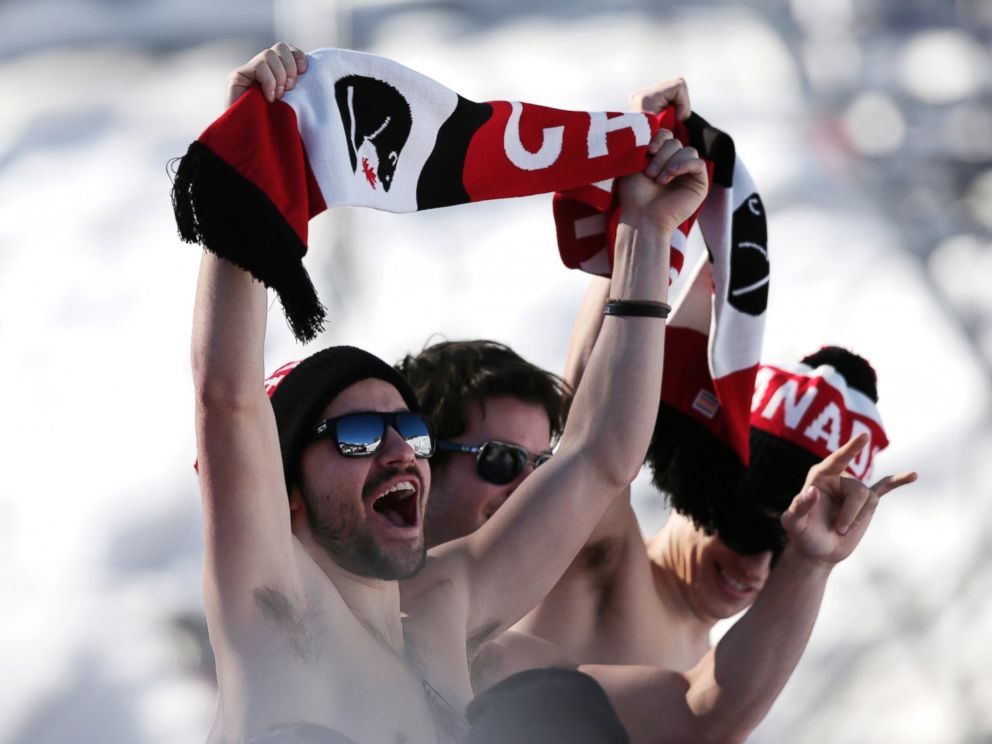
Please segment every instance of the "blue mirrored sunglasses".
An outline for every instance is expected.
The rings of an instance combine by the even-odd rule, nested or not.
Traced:
[[[333,440],[340,454],[347,457],[366,457],[374,455],[381,448],[384,441],[387,426],[394,428],[420,459],[430,457],[434,450],[434,436],[427,421],[421,414],[408,412],[380,412],[372,411],[351,413],[321,421],[314,429],[312,435],[313,440],[327,435]]]

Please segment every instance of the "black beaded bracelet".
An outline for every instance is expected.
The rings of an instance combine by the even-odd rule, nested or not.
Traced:
[[[649,301],[625,300],[608,299],[605,303],[603,313],[607,315],[630,317],[642,317],[667,318],[671,311],[671,307],[667,304],[659,302]]]

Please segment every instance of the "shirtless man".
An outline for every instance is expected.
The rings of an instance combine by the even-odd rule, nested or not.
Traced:
[[[336,348],[317,353],[284,376],[269,401],[262,383],[267,293],[247,272],[206,252],[202,259],[194,313],[192,350],[199,471],[205,526],[204,597],[211,642],[216,654],[223,739],[236,742],[290,722],[322,727],[326,739],[343,736],[360,743],[457,741],[466,733],[462,713],[473,697],[467,658],[535,606],[563,573],[609,505],[640,468],[652,431],[661,382],[664,322],[647,316],[606,318],[555,457],[518,489],[517,497],[471,536],[443,545],[425,558],[422,521],[431,479],[425,458],[432,444],[419,422],[414,396],[388,366],[360,350]],[[616,299],[663,302],[667,299],[668,251],[672,231],[698,207],[706,191],[705,167],[694,152],[661,131],[649,146],[657,182],[639,174],[618,182],[622,208],[611,293]],[[229,81],[228,104],[257,82],[269,100],[280,97],[307,68],[304,54],[280,43],[235,71]]]
[[[742,741],[767,712],[790,675],[809,638],[829,572],[857,546],[881,495],[916,478],[912,473],[883,479],[870,489],[842,472],[868,443],[862,438],[852,440],[810,471],[788,482],[789,493],[801,495],[774,504],[775,514],[785,512],[781,523],[747,504],[737,504],[732,515],[733,550],[716,534],[707,534],[685,517],[674,513],[662,530],[645,543],[626,494],[615,502],[563,579],[534,612],[497,640],[485,646],[472,664],[473,683],[479,693],[516,672],[542,666],[579,665],[603,684],[634,741]],[[439,466],[431,464],[436,488],[449,495],[428,516],[428,533],[453,539],[481,526],[542,461],[549,447],[555,417],[532,396],[518,394],[507,386],[487,395],[471,385],[462,401],[463,419],[450,432],[454,453]],[[403,368],[424,400],[444,400],[444,408],[452,409],[452,394],[463,386],[459,378],[484,379],[487,369],[469,353],[460,357],[449,348],[431,349],[404,361]],[[512,477],[493,482],[485,444],[495,442],[515,446],[527,456],[512,458]],[[684,83],[678,81],[634,94],[638,104],[659,108],[685,96]],[[768,581],[767,595],[713,651],[708,636],[717,620],[733,616],[753,604]],[[576,383],[596,334],[580,327],[565,377]],[[599,292],[585,305],[583,322],[598,326],[609,282],[597,280]],[[771,572],[773,553],[782,555],[775,572]],[[791,544],[783,549],[782,535],[788,533]]]
[[[633,742],[742,742],[768,711],[799,660],[813,626],[829,573],[859,544],[881,495],[916,478],[912,473],[883,479],[870,489],[843,471],[868,442],[863,436],[849,442],[812,469],[780,521],[789,543],[774,545],[781,558],[771,571],[772,546],[755,554],[733,551],[715,535],[708,535],[683,516],[674,514],[661,532],[645,543],[627,498],[615,502],[581,554],[538,608],[511,630],[481,648],[471,667],[476,693],[497,689],[511,710],[533,692],[529,673],[539,667],[577,667],[601,683]],[[436,486],[464,498],[446,500],[444,508],[428,516],[466,529],[483,509],[513,504],[522,485],[532,478],[534,457],[517,471],[513,480],[499,485],[487,482],[477,453],[456,451],[451,462],[433,471]],[[542,454],[549,439],[549,417],[537,404],[498,397],[486,398],[484,406],[468,401],[465,427],[453,440],[473,449],[486,442],[499,441]],[[708,633],[716,621],[754,605],[713,650]],[[411,375],[416,388],[430,392],[447,386],[434,365]],[[433,362],[439,354],[425,350]]]

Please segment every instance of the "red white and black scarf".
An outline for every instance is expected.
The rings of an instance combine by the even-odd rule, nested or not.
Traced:
[[[296,337],[311,340],[321,328],[324,312],[301,261],[307,249],[307,221],[329,207],[350,205],[405,212],[491,199],[560,191],[600,212],[609,212],[613,203],[612,189],[590,186],[646,167],[648,142],[660,126],[678,130],[672,109],[658,114],[565,111],[514,101],[472,102],[427,77],[388,59],[347,50],[325,49],[310,54],[308,71],[281,100],[268,104],[257,87],[247,92],[193,143],[177,168],[172,199],[181,236],[241,266],[278,293]]]
[[[712,166],[710,191],[699,213],[699,226],[707,248],[671,318],[666,338],[666,369],[663,383],[661,427],[667,410],[712,434],[743,465],[747,465],[750,404],[760,358],[770,277],[765,210],[754,183],[737,156],[733,140],[694,113],[686,123],[690,141]]]

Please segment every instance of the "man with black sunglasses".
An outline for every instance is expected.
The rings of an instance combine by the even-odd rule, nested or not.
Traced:
[[[827,575],[858,543],[881,495],[915,479],[914,473],[882,479],[870,489],[850,476],[849,465],[869,459],[878,442],[855,437],[831,454],[789,444],[756,429],[751,435],[753,466],[746,471],[744,490],[732,496],[725,483],[720,497],[697,495],[718,480],[712,473],[719,452],[704,439],[699,450],[676,441],[681,460],[664,481],[684,499],[719,505],[705,520],[674,513],[659,533],[644,540],[629,500],[629,489],[616,499],[570,568],[543,602],[514,628],[482,648],[471,666],[477,693],[492,689],[508,701],[495,715],[506,717],[536,694],[532,675],[544,667],[578,667],[600,681],[635,742],[742,742],[767,713],[797,663],[813,625]],[[432,462],[433,486],[450,492],[442,508],[428,509],[428,533],[455,539],[481,526],[478,502],[497,509],[531,472],[557,418],[529,393],[528,377],[552,376],[537,369],[514,369],[521,379],[501,373],[502,358],[480,354],[491,342],[437,344],[398,365],[425,404],[425,412],[444,420],[452,461]],[[872,410],[877,397],[873,371],[864,359],[833,346],[802,359],[804,364],[844,373],[836,385],[863,410]],[[594,279],[572,338],[566,379],[577,385],[593,347],[610,291],[608,280]],[[772,587],[762,604],[713,651],[709,635],[716,621],[736,615],[754,604],[767,581]],[[666,102],[684,82],[676,81],[634,94]],[[787,533],[796,539],[776,577],[771,578],[774,557],[784,554]],[[708,271],[695,277],[709,291]],[[652,451],[652,466],[661,469],[661,455]],[[507,453],[490,458],[494,446]],[[848,391],[843,375],[853,380]]]
[[[517,496],[471,536],[439,546],[424,560],[423,517],[431,478],[426,459],[433,445],[410,388],[394,370],[370,354],[348,347],[330,348],[276,374],[266,397],[262,371],[266,313],[266,291],[245,271],[207,252],[202,259],[194,313],[192,349],[199,473],[205,524],[204,596],[211,642],[217,659],[219,711],[214,740],[243,741],[259,734],[274,742],[287,729],[318,731],[329,741],[429,743],[486,740],[470,731],[464,714],[473,697],[468,660],[482,644],[500,634],[538,602],[560,577],[614,497],[639,469],[651,435],[661,382],[671,232],[697,209],[707,191],[706,169],[697,155],[662,130],[649,145],[652,179],[640,174],[618,180],[621,208],[609,311],[554,457],[517,489]],[[257,82],[268,100],[279,99],[306,70],[306,56],[280,43],[235,71],[229,79],[228,104]],[[588,679],[580,685],[604,716],[612,715],[598,687]],[[622,729],[608,722],[609,741],[625,741]]]
[[[396,367],[413,388],[438,437],[437,446],[431,461],[432,489],[425,520],[425,536],[429,548],[472,533],[485,523],[529,474],[550,459],[552,447],[562,434],[569,389],[561,378],[530,363],[507,346],[488,340],[438,342],[413,355],[407,355]]]

